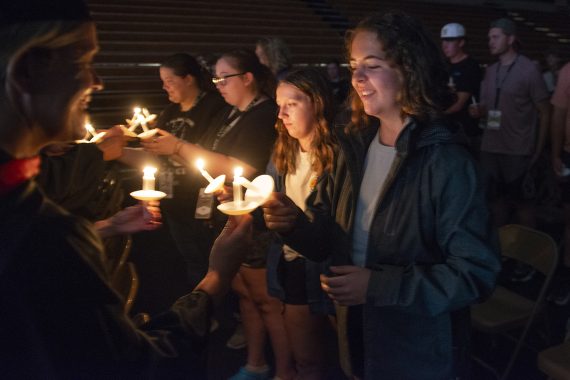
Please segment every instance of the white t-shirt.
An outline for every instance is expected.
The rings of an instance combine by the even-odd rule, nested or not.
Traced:
[[[377,207],[377,203],[386,178],[396,155],[396,151],[395,147],[386,146],[380,143],[379,131],[370,145],[366,156],[365,163],[364,174],[357,203],[353,234],[352,249],[353,247],[353,263],[358,266],[364,267],[366,263],[366,255],[369,237],[370,226]]]
[[[315,185],[316,178],[313,178],[316,176],[311,167],[311,153],[299,150],[296,159],[296,172],[293,174],[287,174],[285,177],[285,181],[286,195],[293,200],[294,203],[304,211],[306,208],[306,200],[312,190],[311,187]],[[300,254],[298,253],[286,245],[284,245],[283,249],[286,261],[292,261]]]

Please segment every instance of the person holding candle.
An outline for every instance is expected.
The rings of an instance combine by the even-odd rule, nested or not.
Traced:
[[[188,267],[188,287],[194,287],[204,275],[208,264],[207,255],[217,232],[210,228],[203,228],[203,220],[195,218],[196,206],[200,184],[194,168],[188,168],[185,161],[181,160],[177,152],[182,142],[197,143],[208,129],[214,117],[228,107],[218,92],[213,87],[210,74],[191,55],[184,53],[178,53],[168,57],[162,62],[159,70],[164,90],[171,102],[156,119],[156,127],[172,135],[176,140],[161,137],[157,135],[141,140],[146,153],[127,148],[122,161],[134,167],[141,167],[144,162],[151,162],[159,166],[157,189],[167,194],[166,198],[161,201],[161,208],[165,223],[181,256],[185,259]],[[158,161],[154,155],[159,155]],[[153,157],[149,157],[149,151]]]
[[[223,174],[228,178],[233,178],[235,168],[239,166],[243,169],[243,177],[252,178],[264,171],[270,156],[276,133],[274,127],[276,119],[277,107],[273,99],[275,88],[275,82],[269,69],[260,63],[254,52],[243,49],[224,53],[216,63],[213,81],[222,96],[232,107],[219,115],[198,145],[182,141],[166,131],[159,130],[160,138],[173,148],[177,147],[177,156],[194,169],[197,158],[203,159],[210,175],[216,177]],[[248,345],[248,355],[247,364],[237,376],[246,376],[251,373],[266,377],[269,373],[264,352],[266,328],[269,334],[276,359],[276,375],[284,379],[291,378],[294,372],[291,363],[281,312],[282,304],[267,294],[265,262],[265,249],[260,244],[251,250],[234,283],[234,288],[240,296],[240,308]],[[159,153],[150,141],[143,144],[146,150]],[[205,237],[209,227],[205,224],[200,233]],[[205,180],[200,177],[200,183],[206,185]],[[203,249],[202,253],[207,256],[208,251]],[[219,212],[216,217],[220,218]]]
[[[268,228],[278,231],[286,244],[307,258],[317,260],[332,259],[331,275],[321,275],[321,287],[337,305],[341,365],[347,375],[367,379],[447,379],[468,377],[470,320],[468,307],[491,293],[501,266],[496,231],[492,226],[476,164],[465,148],[454,140],[454,129],[442,116],[450,101],[445,66],[437,47],[421,24],[410,16],[398,11],[365,18],[347,36],[347,47],[352,76],[352,120],[346,124],[339,123],[334,130],[340,148],[329,181],[318,183],[316,195],[309,198],[305,214],[284,194],[276,193],[264,206],[264,217]]]
[[[279,82],[276,99],[280,109],[276,126],[278,135],[273,154],[272,160],[268,166],[267,173],[273,176],[276,184],[276,190],[289,196],[299,208],[304,210],[307,198],[315,197],[317,183],[325,180],[332,170],[336,145],[331,131],[331,127],[335,113],[335,100],[326,78],[317,69],[297,69],[290,72]],[[320,288],[319,275],[324,272],[326,264],[312,262],[277,239],[271,246],[268,253],[268,281],[270,294],[283,300],[285,325],[292,350],[298,379],[324,379],[326,374],[326,331],[330,325],[327,315],[333,312],[332,305]]]
[[[184,378],[204,379],[205,375],[199,355],[204,350],[213,302],[220,302],[241,262],[251,223],[250,216],[230,221],[212,249],[209,272],[193,292],[177,301],[170,310],[142,330],[137,329],[123,310],[123,301],[111,287],[101,242],[90,223],[67,212],[49,200],[36,184],[34,178],[39,169],[39,150],[50,143],[70,141],[83,132],[86,112],[92,93],[101,88],[101,82],[90,64],[98,50],[95,27],[85,3],[77,0],[63,0],[56,2],[22,0],[0,3],[0,37],[4,43],[0,47],[0,242],[0,362],[2,375],[14,378],[179,378],[174,361],[178,358],[186,364]],[[150,327],[163,329],[150,331]]]

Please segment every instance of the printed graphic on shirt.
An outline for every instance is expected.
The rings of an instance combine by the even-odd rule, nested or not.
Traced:
[[[193,128],[195,125],[194,121],[189,118],[179,117],[171,120],[166,123],[167,130],[170,130],[172,134],[178,138],[184,138],[187,128]]]

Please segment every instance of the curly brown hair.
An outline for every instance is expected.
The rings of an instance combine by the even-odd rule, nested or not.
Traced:
[[[279,83],[286,83],[294,86],[309,97],[313,105],[317,124],[314,137],[311,144],[312,169],[319,175],[332,169],[334,154],[334,138],[331,132],[331,128],[335,113],[334,99],[330,88],[324,74],[313,68],[292,69]],[[280,175],[287,173],[293,174],[296,170],[296,157],[300,148],[298,140],[290,136],[282,122],[279,118],[275,126],[278,133],[272,159]]]
[[[360,22],[355,29],[346,32],[345,45],[348,57],[350,58],[352,41],[359,32],[366,31],[375,33],[385,52],[389,62],[401,72],[404,81],[399,100],[403,117],[411,116],[421,121],[431,120],[441,117],[444,111],[451,103],[452,98],[446,84],[448,80],[447,65],[438,45],[434,42],[420,22],[414,18],[402,12],[395,11],[379,15],[370,16]],[[352,109],[352,125],[357,128],[370,123],[370,117],[365,114],[362,102],[353,88],[350,97]]]

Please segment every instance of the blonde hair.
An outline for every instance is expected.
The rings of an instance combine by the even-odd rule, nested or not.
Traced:
[[[263,37],[258,40],[257,44],[263,51],[266,55],[268,59],[269,67],[273,74],[276,75],[281,71],[290,67],[291,65],[291,55],[289,49],[283,40],[279,38],[273,37]]]
[[[7,79],[11,77],[16,63],[25,53],[33,49],[41,49],[52,50],[59,49],[72,44],[78,41],[84,37],[84,29],[82,28],[90,24],[87,22],[81,22],[41,21],[43,22],[36,22],[15,24],[0,28],[0,40],[3,41],[0,47],[0,82],[3,88],[2,95],[8,93],[6,86],[8,85]]]
[[[32,122],[23,102],[17,95],[18,91],[12,80],[15,76],[14,71],[18,62],[24,54],[34,49],[41,49],[48,51],[60,49],[78,42],[85,37],[85,28],[93,24],[91,22],[67,21],[42,21],[36,22],[13,24],[0,28],[0,38],[3,42],[0,46],[0,106],[11,108],[16,115],[29,124]]]

